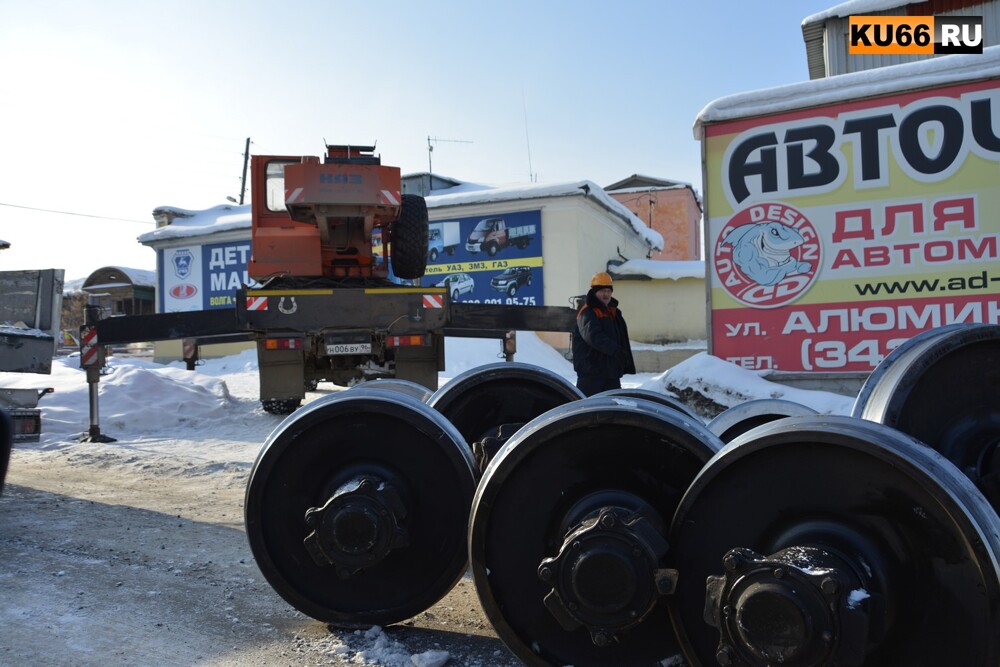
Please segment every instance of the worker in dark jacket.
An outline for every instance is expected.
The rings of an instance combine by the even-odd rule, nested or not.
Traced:
[[[636,371],[625,320],[618,306],[618,301],[612,296],[613,282],[609,274],[602,272],[593,275],[586,298],[586,303],[578,313],[572,340],[572,346],[574,369],[578,376],[577,386],[587,397],[606,390],[622,387],[619,381],[624,374],[634,374]]]

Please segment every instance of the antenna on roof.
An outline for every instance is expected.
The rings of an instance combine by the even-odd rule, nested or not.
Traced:
[[[433,175],[432,166],[432,155],[434,148],[432,143],[448,142],[449,143],[465,143],[470,144],[474,143],[473,141],[463,140],[443,139],[436,137],[432,137],[428,134],[427,138],[428,146],[428,173]]]
[[[528,132],[528,126],[526,106],[526,98],[524,93],[524,89],[522,84],[522,99],[524,120],[529,170],[529,182],[536,182],[538,176],[533,173],[532,167],[530,144],[530,140]]]

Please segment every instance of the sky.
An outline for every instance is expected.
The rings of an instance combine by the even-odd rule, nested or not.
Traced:
[[[762,4],[731,0],[627,0],[616,5],[589,0],[538,2],[511,0],[500,5],[441,0],[427,2],[307,0],[288,5],[257,0],[178,0],[168,3],[115,0],[28,2],[0,0],[0,90],[0,238],[12,246],[0,252],[0,270],[63,268],[69,281],[108,265],[154,270],[156,253],[135,239],[154,228],[152,209],[163,205],[200,210],[240,198],[244,148],[249,137],[251,154],[322,155],[326,143],[375,144],[384,164],[399,166],[404,174],[429,170],[465,181],[494,184],[590,180],[604,186],[635,174],[688,182],[701,192],[700,147],[691,130],[699,110],[721,96],[809,80],[801,19],[840,4],[830,0],[776,0]]]

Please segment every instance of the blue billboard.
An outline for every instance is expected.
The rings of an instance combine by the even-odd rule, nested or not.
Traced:
[[[518,305],[544,305],[541,210],[475,216],[433,221],[429,225],[428,263],[422,285],[447,287],[453,301]]]
[[[202,245],[198,244],[158,250],[159,302],[159,312],[181,312],[212,309],[233,308],[235,292],[244,284],[251,285],[247,269],[251,253],[251,242],[247,240]]]

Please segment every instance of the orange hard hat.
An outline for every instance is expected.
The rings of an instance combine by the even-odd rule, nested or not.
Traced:
[[[613,288],[613,281],[610,275],[605,272],[600,272],[595,274],[591,279],[590,286],[592,288]]]

